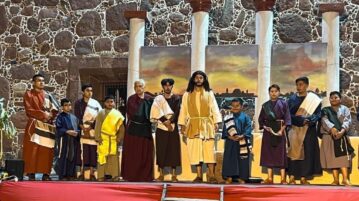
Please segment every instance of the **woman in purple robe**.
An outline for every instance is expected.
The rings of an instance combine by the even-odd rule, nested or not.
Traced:
[[[279,98],[280,90],[280,86],[274,84],[269,87],[270,100],[264,103],[260,112],[259,121],[260,129],[264,129],[263,133],[260,164],[262,167],[266,167],[268,172],[268,178],[261,183],[268,184],[273,184],[273,168],[279,168],[281,176],[281,184],[287,184],[286,177],[286,169],[288,165],[287,156],[287,152],[286,127],[291,125],[291,118],[289,110],[288,105],[285,100]]]

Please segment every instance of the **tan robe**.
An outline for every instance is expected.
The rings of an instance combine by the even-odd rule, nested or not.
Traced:
[[[320,131],[323,135],[322,140],[320,152],[320,156],[321,164],[323,169],[328,169],[346,167],[350,167],[351,165],[351,156],[347,156],[335,157],[334,148],[334,141],[330,133],[330,129],[334,127],[334,124],[328,120],[327,116],[323,116],[321,120],[322,124]],[[349,108],[343,105],[340,105],[340,106],[336,112],[339,120],[342,124],[342,128],[349,132],[349,128],[351,123],[351,116]]]

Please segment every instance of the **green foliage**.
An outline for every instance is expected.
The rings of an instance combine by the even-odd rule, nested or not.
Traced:
[[[10,116],[8,112],[4,107],[4,100],[2,97],[0,100],[0,131],[6,136],[11,139],[15,137],[13,136],[16,136],[17,131],[13,123],[10,119]]]

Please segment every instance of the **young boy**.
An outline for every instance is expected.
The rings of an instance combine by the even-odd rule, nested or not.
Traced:
[[[105,99],[104,106],[105,108],[99,112],[96,118],[95,133],[95,139],[98,143],[97,151],[98,153],[98,163],[97,167],[98,175],[98,181],[105,181],[105,174],[112,175],[112,181],[119,181],[119,159],[118,155],[117,144],[123,139],[125,130],[123,122],[125,117],[121,114],[118,110],[114,109],[115,104],[114,97],[108,95]]]
[[[224,116],[224,123],[222,135],[222,139],[225,139],[225,144],[223,160],[222,175],[225,180],[226,178],[226,183],[229,184],[234,180],[238,180],[239,183],[242,184],[248,181],[250,172],[249,171],[249,156],[252,147],[251,144],[252,131],[251,120],[248,115],[241,111],[244,100],[240,98],[234,98],[231,102],[231,114]]]
[[[347,133],[352,123],[350,109],[342,104],[342,97],[340,91],[332,91],[329,97],[331,106],[325,107],[322,110],[321,127],[322,141],[320,149],[320,154],[321,164],[323,169],[332,170],[334,180],[331,185],[339,185],[339,170],[341,170],[343,177],[342,184],[348,186],[352,185],[349,180],[349,168],[352,167],[352,159],[354,150],[350,143]]]
[[[78,126],[78,119],[74,115],[70,113],[72,109],[71,102],[65,98],[61,100],[62,112],[58,116],[56,120],[56,136],[58,148],[57,162],[55,166],[55,170],[59,176],[59,180],[73,180],[76,175],[76,170],[75,165],[76,159],[75,155],[76,151],[76,142],[79,131]]]

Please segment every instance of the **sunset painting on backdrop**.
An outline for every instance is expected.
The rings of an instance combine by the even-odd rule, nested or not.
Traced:
[[[190,47],[142,47],[141,50],[140,73],[140,78],[144,79],[146,83],[145,91],[150,93],[154,95],[159,93],[163,90],[160,83],[162,79],[167,78],[173,78],[175,81],[173,92],[177,94],[183,94],[186,90],[191,71],[191,55],[191,51]]]

